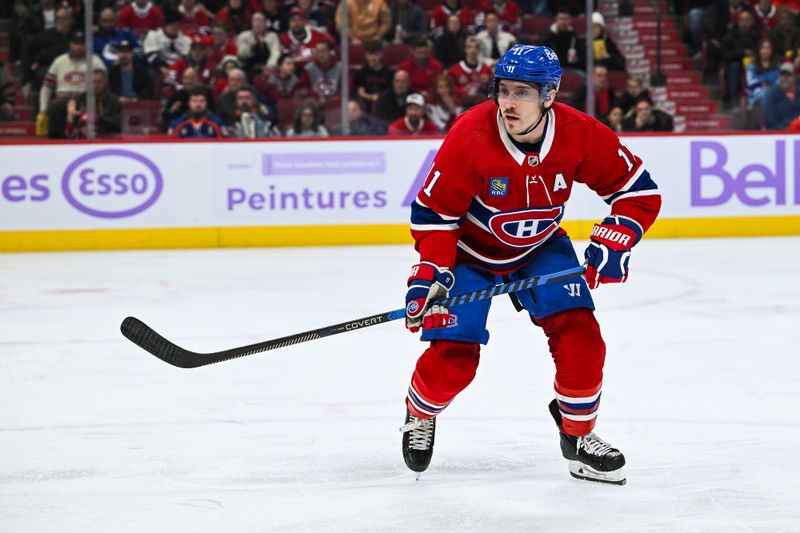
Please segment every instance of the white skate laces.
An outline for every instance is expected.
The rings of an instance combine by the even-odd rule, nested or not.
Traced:
[[[576,447],[576,453],[579,453],[582,447],[590,454],[601,457],[613,450],[613,447],[601,439],[592,432],[584,436],[577,438]]]
[[[430,449],[434,426],[433,419],[423,419],[410,415],[411,420],[399,429],[401,433],[410,432],[409,439],[409,448],[415,450],[425,451]]]

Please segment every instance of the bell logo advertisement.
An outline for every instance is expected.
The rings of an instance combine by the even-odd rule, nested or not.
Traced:
[[[790,143],[779,139],[770,144],[768,148],[760,152],[758,161],[738,164],[733,161],[731,150],[724,143],[713,141],[697,141],[691,143],[691,205],[701,207],[721,206],[730,203],[738,203],[747,207],[784,206],[788,204],[800,205],[800,139]],[[752,152],[749,148],[745,153]]]

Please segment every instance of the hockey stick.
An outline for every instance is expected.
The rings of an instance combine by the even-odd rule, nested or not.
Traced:
[[[158,358],[174,366],[182,368],[194,368],[275,349],[400,319],[405,317],[405,308],[395,310],[359,319],[275,339],[213,353],[198,353],[183,349],[160,335],[147,325],[135,317],[126,317],[121,324],[121,333],[131,341]],[[448,307],[491,298],[495,296],[518,291],[553,282],[557,282],[582,275],[586,268],[582,266],[553,273],[496,285],[489,288],[447,298],[436,303]]]

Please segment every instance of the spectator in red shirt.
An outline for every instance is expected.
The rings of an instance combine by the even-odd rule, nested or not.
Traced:
[[[778,19],[777,14],[778,10],[771,0],[758,0],[753,7],[753,11],[758,26],[765,35],[777,25]]]
[[[466,39],[465,46],[465,59],[452,66],[448,71],[455,83],[457,93],[461,99],[467,98],[472,99],[489,93],[486,89],[489,79],[493,73],[491,67],[479,58],[480,46],[478,39],[474,36],[471,36]]]
[[[238,56],[238,50],[234,39],[228,37],[225,22],[217,21],[213,23],[211,34],[211,40],[208,52],[210,61],[216,68],[222,58],[229,55]]]
[[[216,66],[210,61],[208,50],[208,43],[205,37],[199,34],[192,35],[192,41],[189,54],[176,61],[171,67],[172,75],[179,85],[183,83],[182,74],[186,68],[191,67],[196,70],[200,83],[205,86],[211,86],[215,75],[215,70]]]
[[[444,0],[441,4],[432,10],[430,16],[431,29],[434,36],[438,36],[446,25],[448,16],[455,14],[460,17],[462,23],[462,27],[466,29],[471,29],[474,22],[472,11],[467,7],[462,7],[459,0]]]
[[[425,99],[422,94],[412,93],[406,97],[405,116],[398,119],[389,126],[388,131],[388,135],[405,136],[434,135],[440,133],[434,125],[429,121],[425,119]]]
[[[488,13],[493,13],[497,14],[502,22],[504,29],[513,33],[518,33],[520,25],[520,11],[517,3],[513,0],[485,0],[478,5],[474,18],[476,29],[485,26],[485,18]]]
[[[412,92],[416,92],[426,94],[430,89],[436,76],[444,70],[442,64],[437,60],[431,56],[431,48],[428,40],[423,37],[413,43],[412,56],[398,66],[398,70],[403,70],[409,73]]]
[[[207,11],[205,7],[202,3],[198,4],[197,0],[181,0],[177,10],[182,14],[181,30],[188,35],[192,34],[203,29],[207,30],[211,25],[212,21],[212,17]]]
[[[449,130],[455,118],[463,112],[463,108],[460,104],[459,100],[453,80],[447,73],[441,73],[435,80],[430,103],[426,107],[426,116],[437,129],[444,132]]]
[[[149,0],[133,0],[132,3],[122,8],[119,13],[117,19],[117,27],[121,29],[126,29],[131,31],[140,37],[146,34],[148,31],[160,29],[164,24],[164,15],[160,8],[156,6]]]
[[[282,52],[290,54],[297,65],[301,66],[313,59],[317,42],[325,40],[333,43],[332,37],[326,32],[317,29],[309,25],[304,13],[301,9],[296,8],[291,11],[289,21],[289,29],[280,35],[280,39]]]

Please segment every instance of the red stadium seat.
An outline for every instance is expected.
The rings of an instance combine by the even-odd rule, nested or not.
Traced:
[[[341,103],[341,99],[337,97],[327,102],[322,110],[323,116],[323,123],[331,135],[334,135],[341,131],[342,124]]]
[[[416,4],[424,11],[429,12],[437,7],[442,4],[441,0],[417,0]]]
[[[583,15],[579,15],[581,16],[573,17],[572,22],[572,26],[579,38],[580,37],[585,37],[586,33],[586,17]]]
[[[567,103],[571,101],[574,94],[580,86],[584,83],[584,79],[580,75],[573,71],[569,70],[565,70],[562,76],[559,92],[558,101]]]
[[[363,45],[360,44],[356,45],[350,45],[349,50],[349,63],[351,66],[360,66],[366,63],[366,58],[364,49]]]
[[[277,103],[278,123],[279,126],[284,133],[293,124],[295,116],[296,110],[302,102],[302,99],[298,97],[292,98],[280,98]]]
[[[609,85],[613,88],[616,94],[619,95],[623,93],[626,89],[628,76],[627,72],[621,71],[608,71],[608,77]]]
[[[153,101],[143,100],[141,101],[128,102],[123,105],[122,120],[122,134],[154,134],[159,132],[159,123],[161,106],[159,101]]]
[[[522,16],[521,29],[521,33],[537,38],[542,36],[548,29],[553,22],[553,18],[548,16],[541,16],[526,14]]]
[[[406,44],[390,44],[383,49],[383,61],[386,66],[393,68],[401,63],[411,55],[411,47]]]

